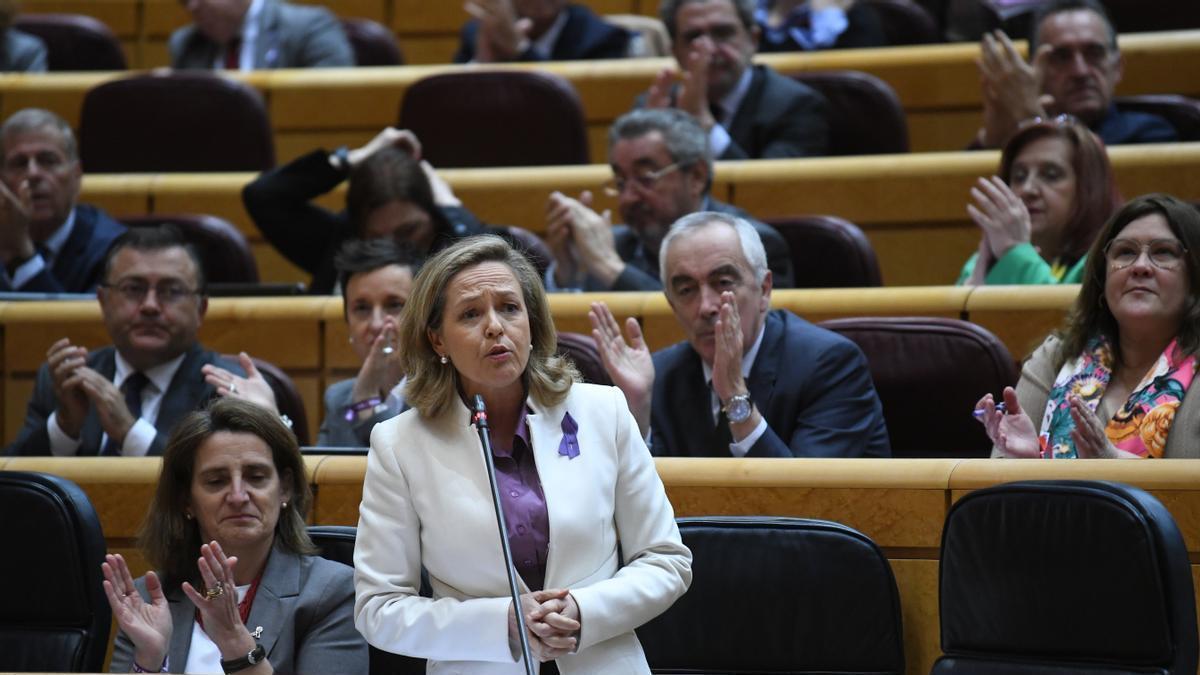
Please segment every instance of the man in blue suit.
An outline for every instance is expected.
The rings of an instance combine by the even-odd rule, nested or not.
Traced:
[[[0,261],[4,266],[0,276],[0,290],[25,292],[76,293],[90,292],[96,287],[108,247],[126,229],[95,206],[77,204],[82,174],[75,140],[69,125],[57,115],[41,109],[24,109],[12,115],[0,128],[0,242]]]
[[[660,270],[666,297],[688,340],[650,355],[635,319],[626,320],[627,341],[606,305],[595,303],[590,314],[601,356],[611,377],[622,390],[655,456],[769,457],[890,457],[890,446],[880,404],[863,354],[852,342],[784,310],[769,310],[772,280],[760,238],[750,224],[740,218],[716,212],[702,212],[684,217],[673,225],[661,245]]]
[[[468,0],[464,7],[475,18],[465,24],[461,32],[459,48],[454,57],[455,62],[551,61],[624,58],[628,56],[632,35],[623,28],[607,23],[582,4],[570,4],[563,0]]]

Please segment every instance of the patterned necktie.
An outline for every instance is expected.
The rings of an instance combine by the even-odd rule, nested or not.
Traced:
[[[724,111],[722,107],[719,103],[710,103],[709,106],[710,113],[717,124],[724,126]]]
[[[125,404],[135,421],[141,416],[142,404],[142,392],[149,381],[142,372],[134,372],[127,377],[121,388],[123,392]],[[109,436],[101,454],[105,456],[121,456],[122,443]]]
[[[224,68],[230,70],[240,70],[240,57],[241,37],[235,37],[228,42],[225,49]]]
[[[732,436],[727,417],[723,410],[719,410],[717,416],[714,432],[710,439],[710,443],[707,456],[716,457],[728,457],[732,455],[729,446],[732,442]],[[711,380],[709,384],[710,396],[712,391]]]

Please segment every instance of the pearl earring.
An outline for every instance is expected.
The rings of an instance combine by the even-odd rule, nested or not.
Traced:
[[[188,521],[192,520],[193,517],[191,513],[187,512],[185,512],[185,519],[190,520]]]
[[[282,503],[282,507],[283,509],[287,509],[288,507],[288,503],[287,501],[283,501]]]
[[[449,363],[449,358],[445,355],[441,355],[440,359],[440,363],[444,365]]]

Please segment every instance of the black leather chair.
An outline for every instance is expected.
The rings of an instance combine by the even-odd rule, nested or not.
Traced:
[[[1090,481],[1047,481],[1003,484],[969,493],[950,508],[943,532],[940,569],[941,656],[931,670],[934,675],[978,674],[1039,675],[1160,673],[1192,675],[1197,672],[1197,624],[1194,591],[1187,549],[1172,517],[1159,501],[1141,489],[1117,483]]]
[[[322,557],[354,567],[353,555],[356,538],[356,526],[326,526],[311,526],[307,528],[310,538],[317,547]],[[424,675],[426,668],[425,660],[389,653],[370,646],[369,675]],[[429,596],[428,583],[423,574],[422,583],[422,595]]]
[[[570,83],[558,75],[534,71],[480,71],[445,73],[421,79],[408,88],[403,99],[399,116],[400,127],[412,130],[421,140],[425,159],[436,167],[485,167],[588,164],[589,160],[585,120],[579,96]]]
[[[261,96],[247,84],[210,73],[190,71],[145,73],[100,84],[85,93],[80,118],[80,157],[87,173],[185,172],[260,171],[274,167],[273,139],[266,109]]]
[[[854,529],[833,522],[792,518],[748,517],[680,518],[682,540],[693,552],[693,580],[689,591],[663,614],[636,630],[653,673],[860,673],[903,673],[905,668],[899,597],[890,565],[874,542]]]
[[[790,249],[796,288],[882,287],[881,273],[873,247],[860,228],[846,220],[834,216],[820,215],[808,215],[789,218],[772,219],[765,221],[782,234]]]
[[[879,18],[889,46],[896,46],[937,43],[942,41],[936,20],[927,9],[912,0],[860,0],[860,2],[874,10]]]
[[[356,66],[396,66],[404,63],[402,54],[394,34],[384,26],[372,20],[359,18],[343,18],[341,21],[343,29],[354,51]]]
[[[1175,127],[1181,141],[1200,141],[1200,100],[1177,95],[1142,95],[1136,96],[1115,97],[1114,102],[1118,109],[1124,111],[1135,111],[1155,114],[1165,118]]]
[[[98,516],[84,492],[72,481],[48,474],[0,470],[0,540],[6,542],[0,560],[0,578],[7,580],[0,596],[0,671],[71,672],[100,672],[103,668],[110,630],[111,611],[103,591],[101,566],[107,549]]]
[[[792,74],[792,78],[813,88],[825,96],[829,103],[828,116],[830,137],[828,155],[863,155],[909,152],[909,146],[906,116],[895,92],[887,83],[865,72],[844,70],[840,71],[813,71]]]
[[[13,27],[38,37],[45,43],[47,50],[47,67],[50,72],[67,71],[109,71],[126,69],[126,60],[119,41],[107,25],[91,16],[62,13],[22,14],[14,18]]]
[[[1015,385],[1018,375],[1014,360],[1002,342],[987,330],[975,324],[955,319],[923,317],[868,317],[830,320],[819,324],[854,341],[864,351],[887,424],[893,457],[988,457],[992,446],[982,427],[972,416],[973,404],[986,393],[1000,394],[1005,386]]]
[[[558,353],[571,359],[583,378],[584,382],[611,386],[613,383],[604,366],[592,336],[588,334],[559,331],[557,335],[558,341]]]
[[[172,224],[178,227],[184,239],[196,248],[200,256],[207,280],[211,284],[235,283],[240,284],[257,283],[259,279],[256,261],[247,239],[234,225],[223,219],[214,216],[201,214],[151,214],[138,216],[123,216],[119,220],[128,227],[155,227],[165,224]]]

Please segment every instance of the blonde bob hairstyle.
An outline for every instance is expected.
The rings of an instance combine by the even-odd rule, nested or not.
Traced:
[[[408,376],[404,394],[406,402],[427,418],[436,417],[449,409],[459,397],[460,385],[457,371],[453,364],[442,364],[429,339],[429,333],[441,329],[446,302],[445,292],[452,279],[468,268],[487,262],[498,262],[506,265],[512,272],[521,288],[529,322],[532,347],[523,377],[526,395],[543,405],[555,405],[565,398],[572,384],[581,378],[573,364],[557,354],[557,337],[545,291],[536,269],[524,256],[503,239],[493,234],[465,238],[442,250],[424,264],[416,278],[398,328],[403,370]]]

